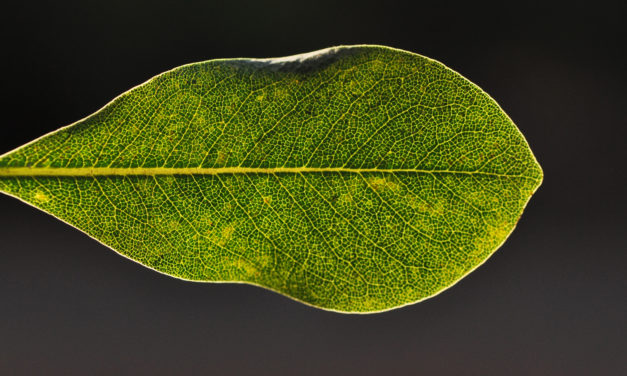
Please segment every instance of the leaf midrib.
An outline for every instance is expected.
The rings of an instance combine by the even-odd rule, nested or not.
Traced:
[[[109,176],[163,176],[186,175],[255,174],[291,174],[314,173],[353,173],[357,174],[370,173],[402,173],[435,174],[473,175],[510,178],[523,178],[533,180],[539,180],[534,177],[520,174],[505,174],[477,171],[436,170],[418,169],[405,169],[401,168],[395,169],[331,167],[326,168],[312,167],[277,167],[267,168],[245,167],[220,167],[216,168],[194,167],[73,167],[60,168],[51,167],[0,167],[0,177],[86,177]]]

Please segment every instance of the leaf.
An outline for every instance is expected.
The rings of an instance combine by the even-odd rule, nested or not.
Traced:
[[[493,99],[465,78],[436,61],[409,52],[378,46],[337,47],[281,59],[224,59],[186,65],[164,73],[118,97],[95,114],[23,146],[0,157],[0,190],[59,218],[125,256],[155,270],[184,280],[249,283],[270,289],[316,307],[345,312],[376,312],[414,303],[443,291],[483,263],[509,236],[530,197],[542,181],[542,172],[522,135]]]

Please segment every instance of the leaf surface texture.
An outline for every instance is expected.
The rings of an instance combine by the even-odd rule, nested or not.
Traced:
[[[155,270],[186,280],[244,282],[266,287],[316,307],[345,312],[374,312],[402,306],[438,294],[484,262],[507,238],[542,179],[542,171],[521,133],[494,100],[465,78],[436,61],[409,52],[378,46],[347,46],[279,59],[221,59],[183,66],[160,75],[123,94],[96,113],[0,157],[0,190],[43,210],[81,230],[121,254]]]

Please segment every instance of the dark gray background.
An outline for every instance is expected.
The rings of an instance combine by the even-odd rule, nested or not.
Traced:
[[[523,132],[545,171],[545,181],[531,201],[514,234],[488,262],[449,291],[422,303],[379,315],[344,315],[316,310],[260,288],[241,285],[191,284],[160,275],[125,259],[63,223],[7,196],[0,197],[0,374],[180,374],[186,372],[220,374],[320,374],[583,375],[627,375],[625,191],[626,63],[625,6],[604,7],[601,1],[550,6],[538,4],[488,6],[471,0],[461,5],[436,1],[406,5],[390,1],[266,1],[248,2],[109,0],[105,1],[31,1],[4,5],[1,14],[1,153],[90,114],[122,92],[163,71],[182,64],[215,58],[283,56],[341,44],[378,43],[417,52],[441,61],[469,78],[497,99]]]

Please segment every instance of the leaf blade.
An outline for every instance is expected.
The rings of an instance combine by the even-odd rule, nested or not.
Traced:
[[[383,47],[357,46],[332,49],[311,56],[280,60],[220,60],[184,66],[164,74],[128,92],[91,117],[0,157],[0,190],[20,198],[72,224],[117,251],[149,267],[180,278],[213,281],[240,281],[260,285],[322,308],[351,312],[381,311],[418,301],[445,289],[486,260],[510,233],[529,198],[541,182],[542,172],[522,135],[496,102],[458,74],[429,58]],[[95,217],[98,223],[84,222]]]

